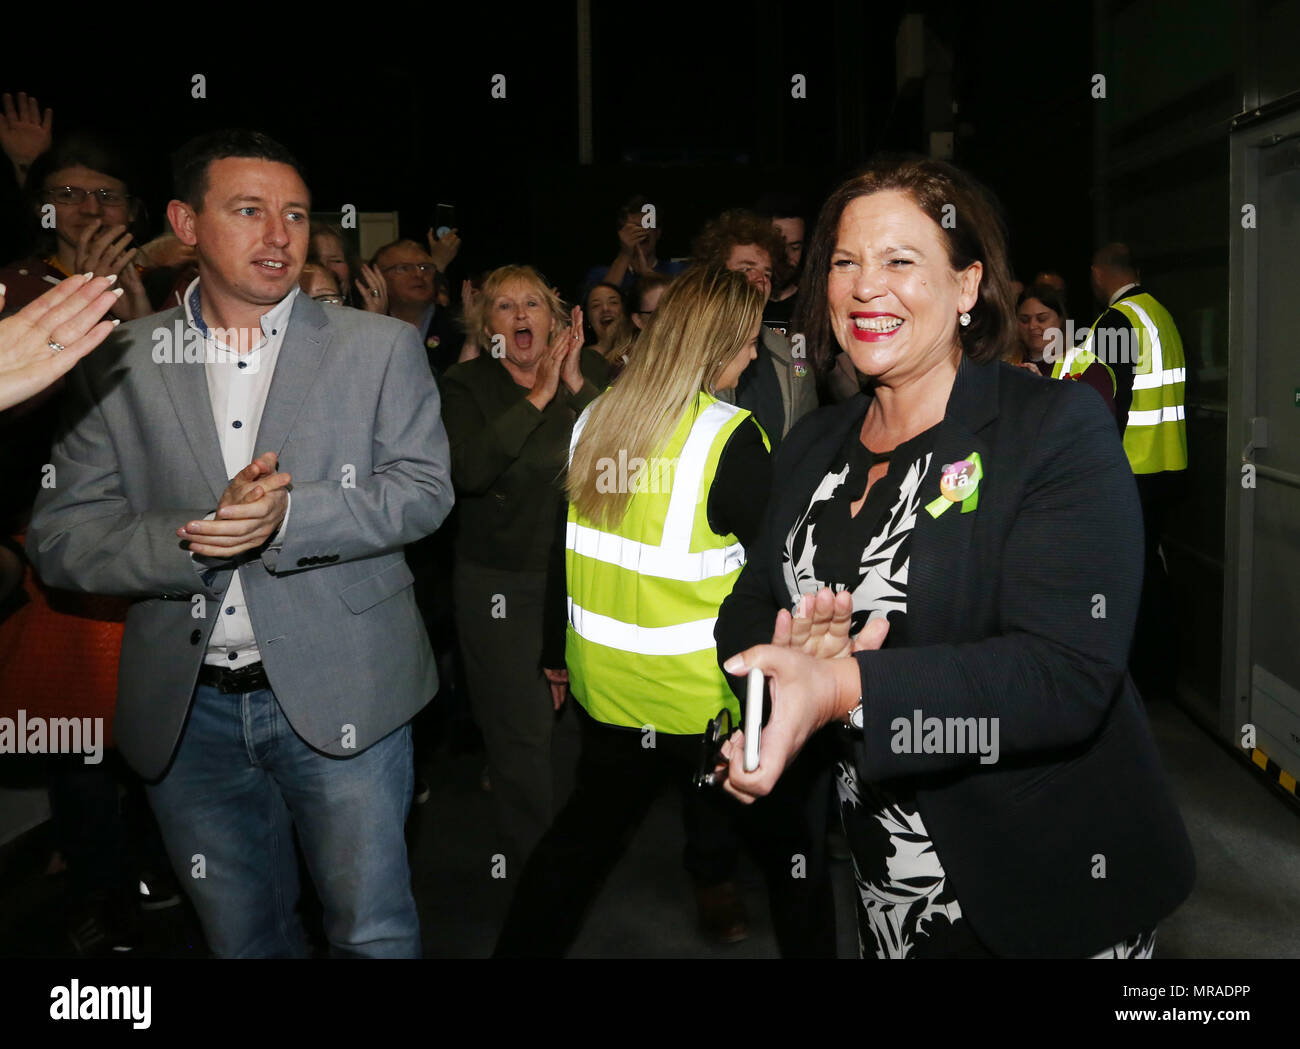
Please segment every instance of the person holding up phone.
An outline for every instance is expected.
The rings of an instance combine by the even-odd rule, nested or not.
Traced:
[[[454,228],[455,218],[455,210],[452,205],[438,204],[434,226],[427,231],[426,236],[430,256],[437,267],[438,272],[445,275],[460,249],[461,245],[458,229]]]
[[[562,651],[555,630],[548,629],[543,662],[558,704],[570,686],[577,701],[583,742],[573,794],[526,865],[496,948],[497,956],[561,956],[579,933],[584,912],[662,786],[675,781],[688,791],[705,727],[721,707],[736,724],[741,710],[717,664],[712,632],[717,610],[740,572],[746,545],[754,539],[771,477],[767,437],[749,412],[717,400],[716,392],[730,388],[756,353],[764,295],[741,275],[719,268],[688,270],[666,291],[620,381],[587,408],[574,427],[566,486],[570,501],[563,529],[564,568],[552,567],[548,592],[548,627],[563,620],[551,612],[567,600],[568,619]],[[833,954],[833,922],[828,880],[791,878],[791,855],[810,855],[799,790],[791,783],[753,810],[741,810],[719,793],[699,796],[744,818],[740,828],[767,874],[778,940],[786,954]],[[693,854],[689,844],[685,863],[699,885],[709,883],[708,856]],[[702,815],[688,797],[687,820]]]
[[[662,232],[657,209],[648,196],[636,195],[627,200],[619,209],[616,223],[618,247],[614,260],[608,265],[590,267],[584,277],[583,291],[597,283],[606,282],[624,291],[628,291],[637,279],[656,273],[667,276],[675,275],[684,269],[684,264],[668,259],[660,259],[656,253]]]

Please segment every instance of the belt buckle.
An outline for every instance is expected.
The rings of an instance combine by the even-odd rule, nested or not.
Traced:
[[[263,667],[261,662],[256,662],[243,667],[228,671],[232,679],[232,683],[238,686],[238,691],[247,691],[246,685],[263,677]]]
[[[216,667],[217,675],[216,687],[222,694],[234,694],[248,691],[247,685],[262,675],[263,671],[262,664],[258,662],[244,667],[234,669],[222,667]]]

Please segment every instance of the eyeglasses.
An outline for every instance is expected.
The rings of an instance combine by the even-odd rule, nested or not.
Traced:
[[[88,190],[78,186],[57,186],[46,189],[45,194],[48,201],[59,204],[76,205],[82,204],[88,195],[93,194],[103,207],[119,207],[127,205],[132,199],[130,195],[107,189]]]
[[[320,295],[312,296],[314,301],[338,305],[343,305],[343,300],[341,296],[334,294],[324,294]]]
[[[436,265],[432,263],[399,263],[387,267],[383,267],[381,271],[385,273],[394,272],[398,273],[404,276],[409,275],[416,271],[422,273],[436,273],[437,269]]]
[[[715,718],[711,719],[703,737],[700,764],[693,779],[694,787],[705,789],[720,784],[725,777],[725,772],[719,773],[715,771],[718,765],[726,763],[720,754],[723,743],[731,736],[733,730],[730,709],[724,707]]]

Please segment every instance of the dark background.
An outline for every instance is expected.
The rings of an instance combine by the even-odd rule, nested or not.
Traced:
[[[1016,273],[1026,280],[1040,267],[1059,267],[1082,292],[1091,240],[1089,191],[1091,14],[1088,5],[996,7],[948,3],[761,3],[593,4],[594,165],[578,165],[576,3],[462,12],[449,7],[395,18],[387,8],[374,30],[350,21],[327,33],[309,33],[293,20],[219,7],[185,31],[166,24],[113,41],[114,18],[59,31],[57,48],[15,46],[20,36],[6,32],[0,91],[26,91],[54,109],[56,134],[78,125],[98,128],[132,151],[153,231],[160,231],[170,188],[167,154],[190,135],[222,125],[254,126],[285,142],[304,162],[317,213],[353,203],[359,211],[399,211],[404,234],[422,240],[438,202],[454,202],[464,247],[457,269],[462,275],[507,262],[534,263],[572,296],[586,267],[613,260],[617,204],[638,191],[657,202],[662,257],[685,256],[702,221],[727,207],[748,206],[765,190],[799,191],[814,210],[832,185],[880,150],[927,151],[936,101],[917,80],[897,89],[895,39],[904,13],[923,12],[930,41],[926,67],[948,69],[956,160],[991,185],[1007,208]],[[507,76],[505,100],[489,97],[496,72]],[[791,76],[807,77],[807,98],[791,98]],[[206,76],[207,98],[190,97],[194,73]],[[52,35],[45,24],[31,29],[37,40]]]

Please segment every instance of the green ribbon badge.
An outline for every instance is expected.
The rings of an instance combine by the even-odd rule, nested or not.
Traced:
[[[962,503],[962,514],[976,510],[978,503],[978,487],[983,475],[979,452],[972,452],[966,459],[943,466],[940,482],[941,496],[925,506],[932,518],[937,518],[954,503]]]

